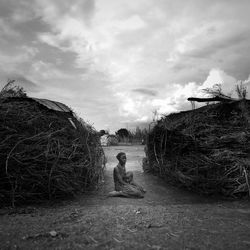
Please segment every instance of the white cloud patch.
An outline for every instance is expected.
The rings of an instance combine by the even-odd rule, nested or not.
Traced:
[[[137,15],[135,15],[130,17],[126,20],[124,20],[118,21],[115,25],[118,31],[119,29],[121,33],[122,30],[136,30],[144,28],[146,25],[144,21]]]
[[[207,76],[203,83],[191,82],[184,85],[180,84],[173,84],[171,92],[168,96],[167,89],[162,89],[162,95],[157,98],[153,98],[149,99],[144,97],[143,95],[134,97],[128,94],[122,93],[118,94],[121,100],[121,107],[120,111],[122,116],[127,117],[132,117],[136,116],[138,121],[145,121],[146,117],[149,122],[152,117],[153,110],[157,110],[158,114],[167,114],[191,109],[191,104],[187,99],[190,97],[206,97],[207,93],[203,90],[207,88],[212,88],[216,84],[220,84],[223,93],[229,95],[234,98],[238,98],[235,90],[236,86],[240,82],[222,70],[218,69],[212,69]],[[243,82],[247,88],[249,84],[249,78]],[[205,105],[197,103],[195,107],[198,107]],[[249,98],[249,92],[248,95]]]
[[[206,80],[199,88],[201,90],[208,88],[212,88],[215,84],[217,84],[221,85],[221,89],[223,93],[229,96],[236,97],[236,94],[235,89],[238,82],[237,81],[235,78],[227,74],[223,71],[219,69],[212,69],[209,74]]]

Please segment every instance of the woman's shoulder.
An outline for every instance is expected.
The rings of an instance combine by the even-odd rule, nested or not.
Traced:
[[[121,165],[120,164],[119,162],[114,169],[119,169]]]
[[[120,173],[120,175],[123,171],[120,164],[119,164],[115,167],[114,168],[114,172]]]
[[[119,171],[119,169],[118,165],[114,167],[114,171],[117,171],[115,172]]]

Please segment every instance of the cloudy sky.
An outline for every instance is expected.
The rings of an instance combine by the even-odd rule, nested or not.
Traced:
[[[225,93],[232,93],[238,80],[249,86],[250,62],[250,0],[242,0],[111,0],[0,0],[0,85],[4,85],[8,79],[14,79],[25,88],[29,96],[45,98],[62,102],[71,107],[86,121],[92,124],[97,130],[108,129],[113,132],[122,127],[132,128],[136,124],[152,120],[154,110],[161,114],[190,109],[191,105],[186,99],[191,96],[202,96],[201,90],[220,82]]]

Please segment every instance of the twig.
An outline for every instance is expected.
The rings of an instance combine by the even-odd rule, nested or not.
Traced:
[[[243,171],[245,176],[246,182],[248,189],[248,193],[250,197],[250,188],[249,184],[248,177],[245,167],[244,166]]]
[[[93,242],[97,244],[99,242],[95,240],[92,236],[88,236]]]
[[[123,240],[121,241],[114,237],[113,238],[116,242],[121,243],[125,241]]]

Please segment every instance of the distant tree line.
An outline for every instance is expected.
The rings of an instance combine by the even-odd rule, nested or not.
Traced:
[[[99,135],[101,136],[106,135],[113,137],[115,136],[119,142],[126,143],[132,143],[145,144],[148,132],[146,128],[142,129],[138,126],[137,126],[135,130],[132,131],[125,128],[121,128],[115,132],[115,135],[109,134],[109,132],[103,129],[99,131]]]
[[[119,129],[116,133],[116,135],[118,138],[119,142],[123,142],[138,143],[143,144],[145,143],[148,131],[145,129],[141,129],[138,125],[134,131],[131,131],[124,128]]]

